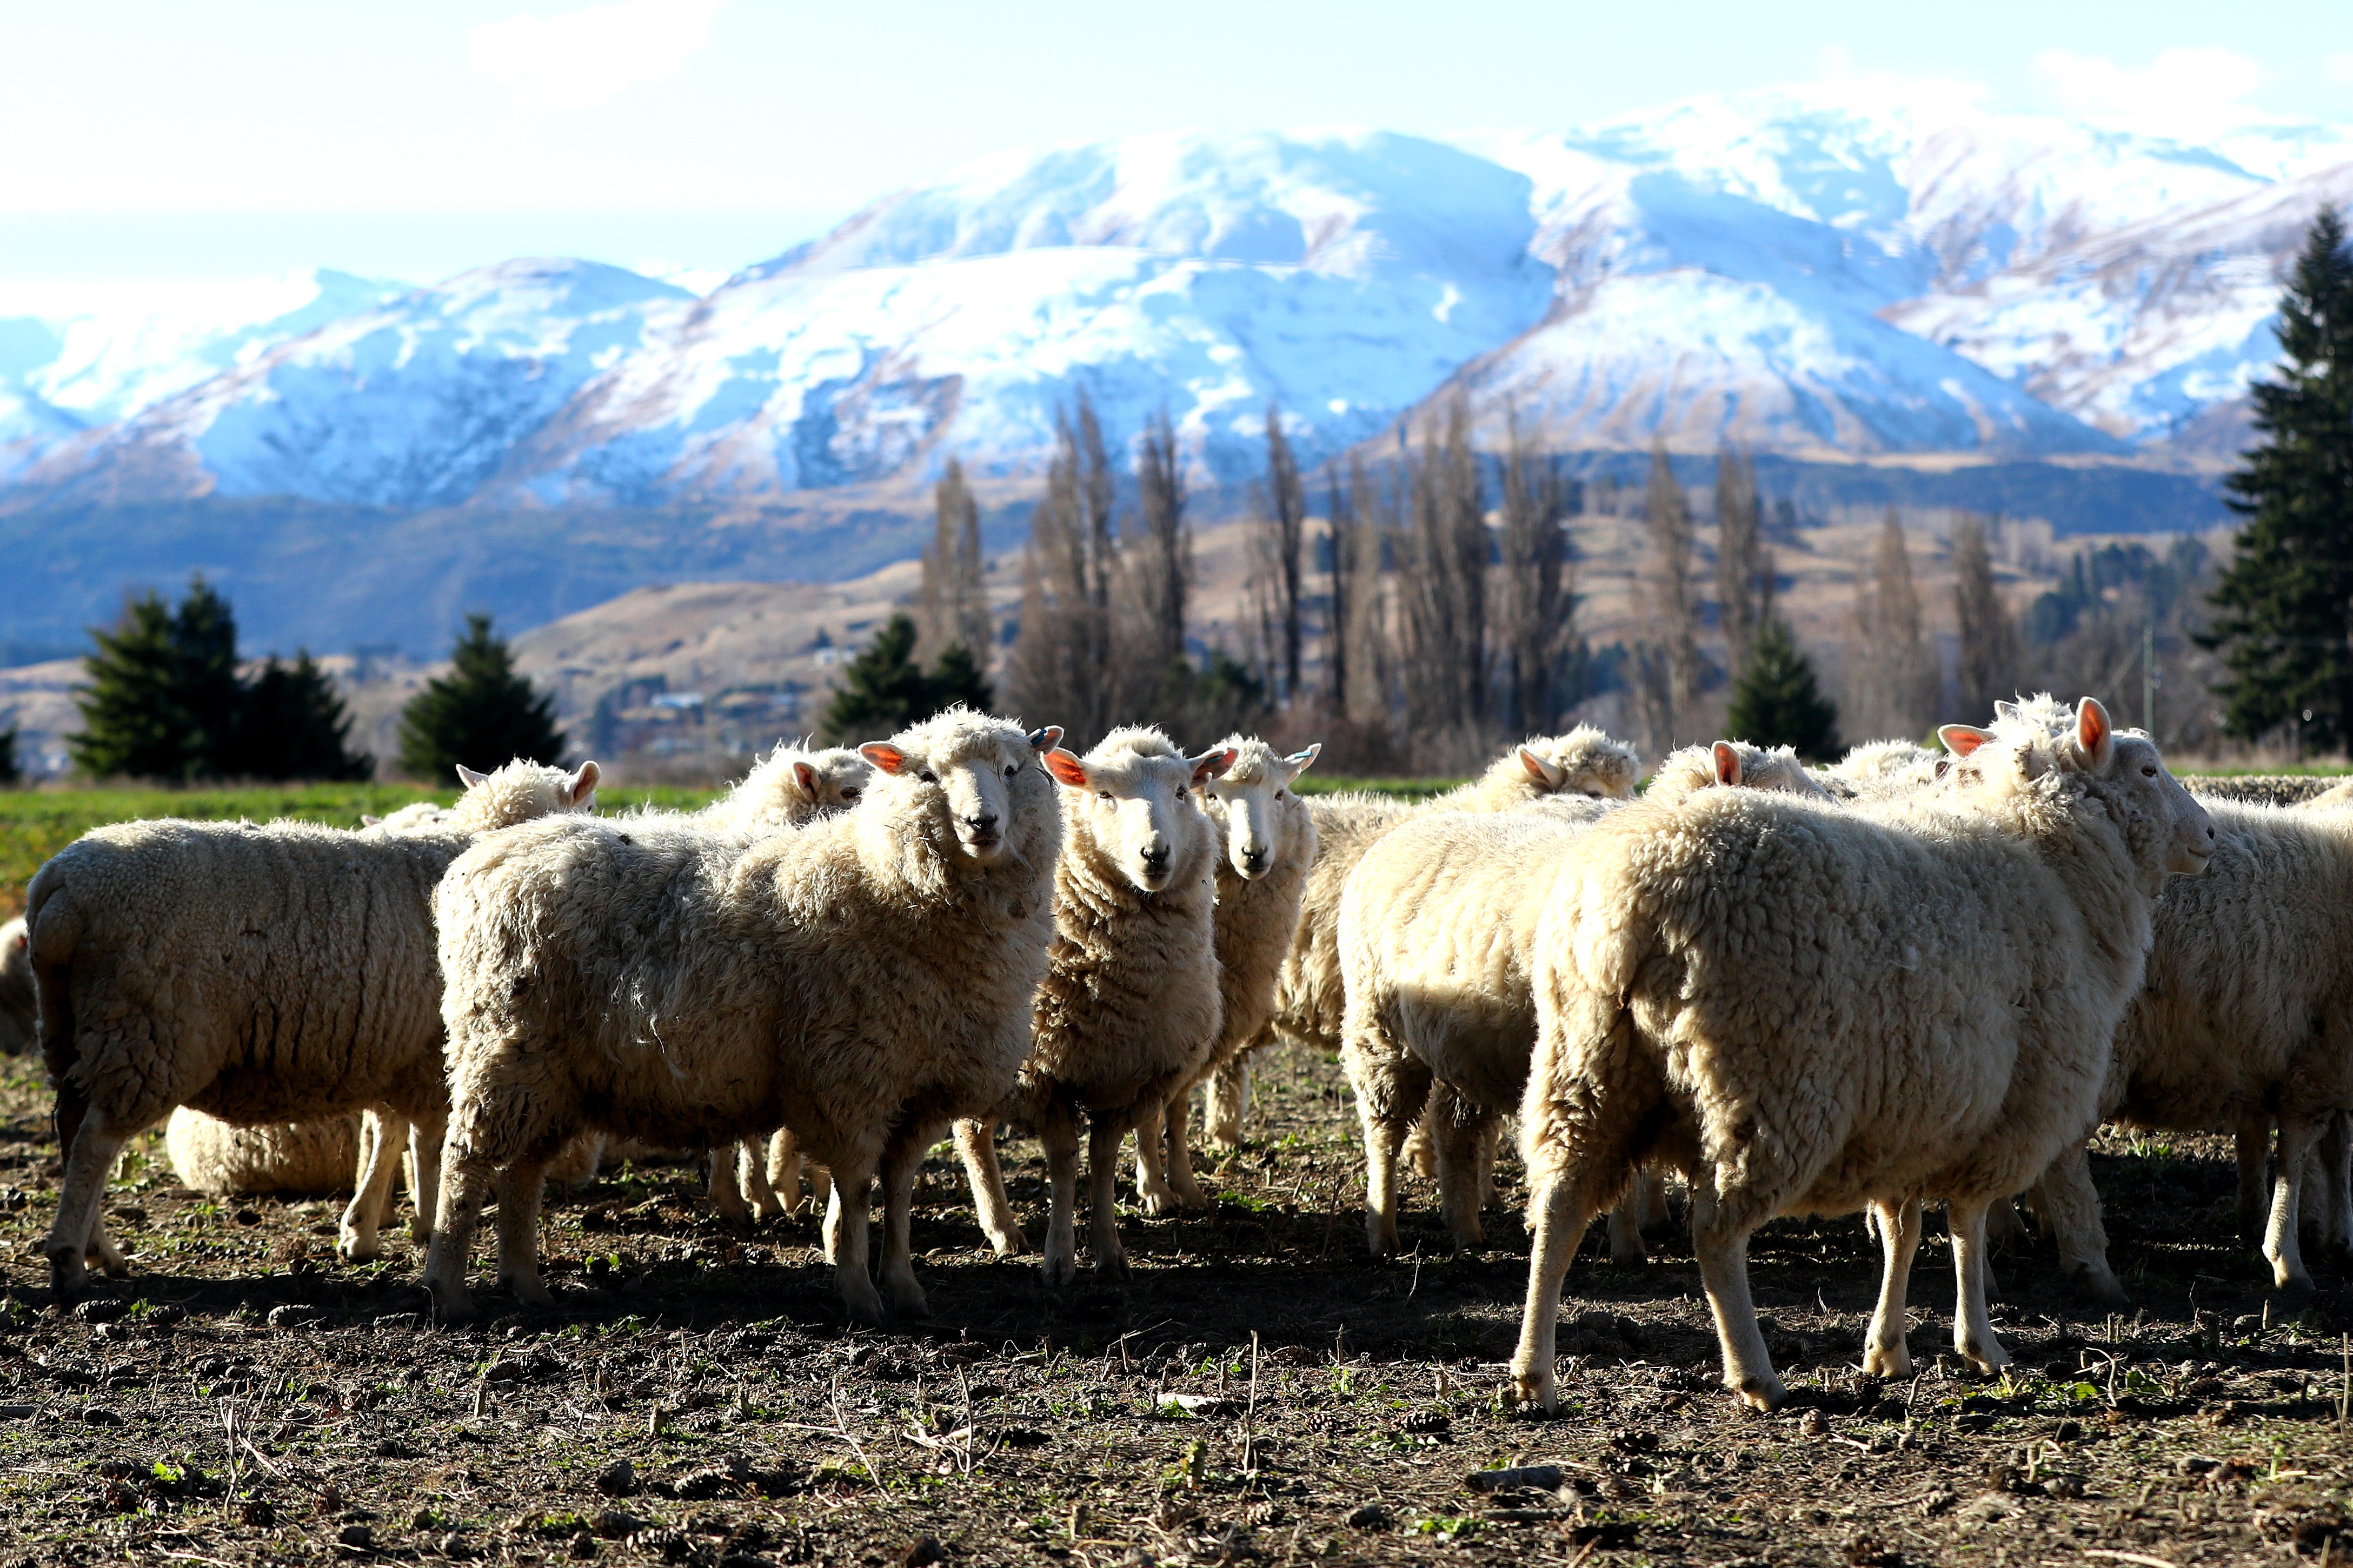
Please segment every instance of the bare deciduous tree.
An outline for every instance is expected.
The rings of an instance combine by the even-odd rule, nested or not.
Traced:
[[[1295,700],[1301,686],[1303,632],[1303,607],[1305,497],[1296,458],[1283,430],[1279,408],[1270,400],[1266,414],[1269,518],[1279,628],[1283,700]]]
[[[1184,658],[1189,591],[1193,574],[1192,540],[1186,516],[1187,498],[1173,426],[1165,408],[1146,426],[1136,457],[1139,533],[1127,552],[1134,562],[1144,621],[1136,652],[1156,678],[1170,663]]]
[[[1408,719],[1411,729],[1425,734],[1484,731],[1490,710],[1486,579],[1492,547],[1483,515],[1483,488],[1476,455],[1470,445],[1467,410],[1459,399],[1448,412],[1443,433],[1426,429],[1419,456],[1401,456],[1412,514],[1408,557],[1398,585],[1404,618]]]
[[[1687,497],[1674,477],[1663,444],[1654,446],[1644,500],[1644,518],[1651,546],[1644,572],[1644,596],[1652,618],[1652,635],[1637,648],[1637,679],[1651,750],[1662,752],[1672,748],[1681,737],[1680,726],[1693,719],[1703,670],[1698,642],[1698,605],[1693,580],[1694,525]]]
[[[1847,661],[1847,732],[1851,738],[1919,737],[1936,721],[1943,682],[1925,630],[1923,614],[1910,564],[1906,532],[1897,513],[1889,508],[1867,569],[1856,576],[1852,652]]]
[[[935,487],[935,532],[923,555],[920,595],[921,658],[934,661],[951,646],[963,646],[985,670],[993,637],[984,579],[978,505],[965,479],[958,460],[952,458]]]
[[[1753,468],[1728,448],[1718,455],[1715,501],[1719,533],[1716,562],[1720,629],[1725,640],[1728,669],[1736,677],[1746,663],[1750,647],[1768,611],[1772,587],[1772,563],[1763,538],[1762,521]]]
[[[1537,453],[1525,440],[1514,413],[1509,421],[1501,515],[1500,623],[1510,689],[1510,720],[1523,734],[1550,731],[1556,710],[1554,679],[1560,654],[1573,635],[1573,604],[1568,579],[1570,557],[1567,523],[1572,509],[1571,486],[1557,458]]]
[[[1113,662],[1113,599],[1118,571],[1113,526],[1114,483],[1092,402],[1082,391],[1074,414],[1058,416],[1057,448],[1049,468],[1045,493],[1036,506],[1024,557],[1022,619],[1009,666],[1009,699],[1022,713],[1052,711],[1079,745],[1091,745],[1115,723],[1120,673]]]
[[[1995,700],[2014,696],[2021,662],[2017,631],[2000,596],[1988,548],[1984,521],[1973,515],[1963,515],[1956,530],[1953,545],[1958,640],[1957,679],[1961,711],[1971,723],[1989,722]]]

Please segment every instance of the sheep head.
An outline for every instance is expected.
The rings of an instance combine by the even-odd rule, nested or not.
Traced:
[[[486,774],[459,764],[456,770],[466,788],[458,804],[439,821],[470,832],[495,830],[554,814],[593,812],[600,771],[597,763],[589,760],[569,773],[554,767],[517,759]]]
[[[1209,821],[1198,807],[1195,795],[1231,764],[1235,752],[1222,746],[1188,759],[1156,728],[1116,729],[1083,758],[1061,750],[1047,753],[1047,771],[1064,786],[1065,810],[1075,832],[1084,834],[1102,856],[1141,891],[1159,892],[1186,876],[1198,876],[1211,842]]]
[[[1320,742],[1285,757],[1261,740],[1231,735],[1219,744],[1233,756],[1229,767],[1203,789],[1204,808],[1224,824],[1227,858],[1236,874],[1245,879],[1257,879],[1275,868],[1281,840],[1280,814],[1292,798],[1292,784],[1320,754]]]
[[[883,742],[860,746],[858,754],[875,770],[874,795],[923,823],[937,842],[952,840],[965,858],[987,868],[1012,857],[1026,858],[1037,847],[1038,818],[1053,816],[1048,788],[1038,777],[1033,764],[1060,739],[1060,730],[1051,727],[1026,735],[1018,726],[955,707]]]
[[[1529,739],[1494,766],[1507,773],[1516,769],[1533,795],[1571,794],[1599,799],[1630,799],[1641,771],[1636,752],[1597,728],[1580,725],[1562,735]]]

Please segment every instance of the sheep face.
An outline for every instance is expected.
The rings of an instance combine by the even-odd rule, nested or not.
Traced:
[[[1640,774],[1639,760],[1631,750],[1595,728],[1580,726],[1562,735],[1531,740],[1520,746],[1503,766],[1516,762],[1535,795],[1579,795],[1597,799],[1630,799]]]
[[[1051,809],[1033,765],[1060,737],[1060,728],[1049,727],[1026,736],[1018,728],[955,709],[883,742],[859,747],[859,753],[874,771],[872,788],[878,805],[923,822],[935,840],[952,837],[963,856],[982,867],[993,866],[1029,847],[1013,842],[1016,827]]]
[[[839,747],[795,760],[791,767],[795,784],[811,816],[852,808],[863,795],[874,768],[859,752]]]
[[[1066,789],[1065,802],[1074,832],[1082,834],[1142,892],[1161,892],[1183,872],[1190,847],[1205,842],[1209,825],[1197,805],[1196,795],[1229,766],[1235,752],[1222,747],[1192,758],[1184,757],[1157,731],[1116,731],[1084,759],[1059,750],[1047,754],[1046,768]]]
[[[556,768],[518,759],[486,774],[459,764],[456,770],[466,790],[457,805],[437,822],[417,822],[417,826],[451,826],[470,831],[493,831],[555,814],[593,812],[600,771],[597,763],[589,760],[569,773]]]
[[[1205,809],[1224,825],[1228,858],[1236,874],[1245,879],[1257,879],[1274,868],[1280,842],[1279,814],[1290,797],[1292,784],[1314,761],[1320,751],[1320,742],[1284,758],[1259,741],[1238,743],[1230,739],[1223,744],[1237,760],[1202,790]]]

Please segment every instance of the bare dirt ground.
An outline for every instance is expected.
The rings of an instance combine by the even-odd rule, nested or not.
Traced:
[[[441,1561],[860,1564],[1280,1563],[2211,1564],[2342,1559],[2353,1550],[2343,1331],[2353,1308],[2340,1265],[2321,1263],[2315,1300],[2267,1302],[2263,1273],[2233,1243],[2229,1152],[2221,1139],[2105,1142],[2095,1160],[2118,1267],[2139,1308],[2122,1319],[2077,1304],[2040,1247],[2002,1257],[2000,1330],[2019,1363],[1999,1382],[1966,1376],[1947,1354],[1952,1288],[1941,1239],[1925,1245],[1913,1288],[1920,1376],[1881,1384],[1856,1370],[1877,1265],[1857,1219],[1776,1224],[1752,1247],[1757,1297],[1795,1399],[1777,1416],[1745,1415],[1715,1384],[1715,1351],[1686,1239],[1667,1232],[1648,1267],[1611,1268],[1597,1235],[1571,1277],[1563,1415],[1545,1421],[1499,1399],[1525,1276],[1517,1216],[1492,1215],[1489,1252],[1451,1255],[1422,1186],[1409,1193],[1408,1258],[1375,1265],[1364,1255],[1354,1121],[1336,1066],[1293,1054],[1268,1061],[1246,1149],[1214,1175],[1215,1215],[1124,1225],[1135,1267],[1125,1281],[1049,1296],[1029,1261],[997,1262],[982,1247],[957,1170],[944,1158],[927,1169],[915,1222],[934,1320],[882,1332],[846,1328],[807,1220],[729,1235],[683,1168],[631,1168],[551,1202],[545,1244],[563,1310],[455,1331],[426,1324],[406,1243],[374,1266],[332,1258],[335,1202],[205,1201],[136,1156],[108,1204],[134,1269],[67,1314],[50,1304],[38,1253],[57,1180],[44,1090],[23,1063],[10,1063],[0,1114],[0,1563]],[[1034,1143],[1008,1146],[1015,1200],[1034,1215],[1043,1198]],[[1473,1471],[1535,1467],[1504,1489],[1473,1489]]]

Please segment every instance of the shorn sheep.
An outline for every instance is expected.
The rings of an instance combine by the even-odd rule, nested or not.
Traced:
[[[1342,888],[1359,858],[1381,835],[1416,816],[1464,811],[1505,812],[1551,795],[1630,799],[1641,776],[1640,758],[1632,749],[1588,725],[1557,736],[1531,739],[1492,763],[1480,778],[1419,805],[1359,794],[1326,796],[1308,802],[1318,837],[1317,855],[1303,892],[1299,925],[1278,976],[1274,1008],[1267,1027],[1212,1078],[1210,1139],[1217,1146],[1231,1148],[1239,1142],[1240,1118],[1248,1102],[1250,1056],[1278,1037],[1319,1051],[1337,1052],[1343,1027],[1344,992],[1338,956],[1337,917]]]
[[[838,1200],[828,1224],[844,1302],[858,1319],[880,1321],[885,1300],[868,1273],[868,1194],[879,1170],[887,1213],[881,1281],[893,1311],[921,1316],[925,1303],[908,1253],[913,1181],[928,1147],[955,1118],[988,1110],[1008,1091],[1029,1045],[1030,1004],[1045,968],[1062,816],[1040,762],[1060,736],[954,708],[860,752],[877,770],[858,809],[749,841],[664,821],[547,821],[485,842],[454,864],[437,893],[451,1098],[446,1180],[424,1278],[439,1315],[456,1321],[473,1315],[465,1273],[480,1211],[497,1184],[500,1274],[527,1307],[551,1302],[538,1274],[536,1233],[544,1165],[575,1136],[589,1131],[673,1147],[727,1142],[781,1124],[834,1174]]]
[[[1521,1115],[1535,1243],[1513,1387],[1520,1399],[1555,1405],[1554,1346],[1562,1277],[1587,1226],[1641,1159],[1663,1159],[1692,1179],[1694,1246],[1722,1345],[1725,1385],[1765,1409],[1784,1400],[1746,1289],[1746,1240],[1756,1226],[1780,1214],[1877,1211],[1889,1256],[1864,1370],[1892,1375],[1906,1367],[1902,1295],[1917,1233],[1915,1199],[1947,1201],[1958,1289],[1955,1342],[1963,1359],[1986,1371],[2008,1363],[1985,1311],[1984,1225],[1988,1205],[2020,1189],[2093,1124],[2116,1026],[2140,984],[2156,901],[2168,873],[2199,870],[2213,852],[2213,827],[2144,737],[2113,731],[2104,708],[2086,698],[2063,741],[2035,725],[1943,732],[1958,761],[1939,790],[1843,807],[1749,790],[1705,790],[1682,805],[1636,807],[1589,828],[1539,926],[1534,967],[1540,1036]]]
[[[544,815],[592,808],[598,769],[589,762],[574,773],[518,762],[490,775],[469,774],[469,789],[446,821],[406,835],[382,836],[291,823],[138,822],[95,829],[52,858],[31,879],[27,920],[66,1178],[45,1250],[60,1296],[79,1290],[88,1252],[116,1272],[122,1267],[98,1218],[104,1185],[125,1141],[185,1105],[237,1122],[307,1121],[374,1106],[417,1122],[419,1199],[429,1195],[445,1097],[431,900],[435,882],[479,833]],[[344,1215],[341,1243],[353,1257],[369,1257],[396,1157],[385,1148]]]
[[[1428,1127],[1444,1217],[1456,1246],[1472,1248],[1484,1240],[1480,1215],[1495,1129],[1520,1100],[1535,1040],[1536,1016],[1528,968],[1535,934],[1556,876],[1583,829],[1624,805],[1617,801],[1553,797],[1509,813],[1440,813],[1402,823],[1368,848],[1345,883],[1338,924],[1345,1008],[1341,1056],[1354,1091],[1366,1144],[1367,1243],[1377,1258],[1398,1249],[1398,1159],[1404,1140],[1418,1122]],[[1821,796],[1793,752],[1719,741],[1676,752],[1662,763],[1647,793],[1653,801],[1681,800],[1702,787],[1743,786]],[[1613,1225],[1613,1254],[1624,1260],[1641,1254],[1630,1205]]]
[[[37,1005],[26,920],[20,916],[0,926],[0,1054],[16,1056],[33,1049],[37,1043]]]
[[[1011,1091],[981,1117],[960,1121],[955,1131],[983,1229],[1000,1257],[1021,1252],[1027,1244],[1005,1193],[992,1122],[1016,1121],[1038,1131],[1049,1168],[1051,1207],[1041,1257],[1046,1282],[1057,1288],[1074,1279],[1079,1119],[1087,1117],[1091,1240],[1096,1269],[1106,1276],[1124,1269],[1114,1201],[1120,1147],[1132,1126],[1159,1123],[1166,1101],[1198,1075],[1218,1041],[1221,1008],[1212,927],[1218,835],[1195,798],[1234,758],[1224,746],[1188,759],[1156,728],[1115,729],[1082,758],[1057,751],[1046,762],[1062,788],[1064,838],[1054,878],[1054,936],[1048,970],[1035,997],[1033,1043]],[[1139,1138],[1147,1189],[1161,1178],[1155,1137]]]
[[[1204,790],[1204,805],[1219,834],[1219,853],[1216,867],[1214,940],[1222,1008],[1218,1042],[1196,1079],[1169,1098],[1162,1130],[1140,1125],[1138,1142],[1166,1133],[1166,1186],[1140,1193],[1146,1214],[1159,1215],[1176,1206],[1198,1209],[1208,1204],[1191,1173],[1191,1100],[1196,1086],[1221,1083],[1239,1088],[1238,1074],[1219,1075],[1268,1024],[1278,973],[1296,930],[1305,883],[1318,847],[1314,818],[1293,784],[1321,752],[1318,744],[1285,756],[1257,738],[1231,735],[1219,744],[1234,755],[1231,764]],[[1211,1104],[1212,1120],[1239,1121],[1242,1107]]]
[[[362,1162],[362,1116],[355,1112],[305,1121],[239,1125],[181,1107],[173,1111],[166,1124],[166,1148],[173,1170],[185,1187],[209,1194],[280,1193],[322,1195],[354,1187],[354,1173]]]

